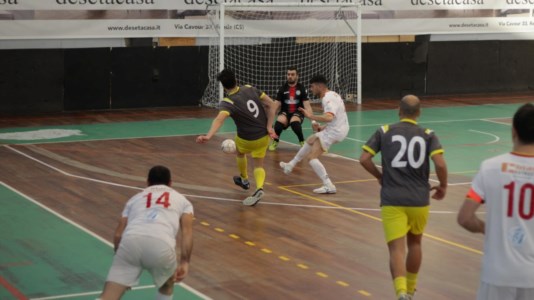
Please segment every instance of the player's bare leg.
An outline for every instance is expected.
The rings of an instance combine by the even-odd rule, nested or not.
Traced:
[[[104,300],[116,300],[120,299],[125,292],[130,287],[113,282],[106,281],[103,292],[102,293],[99,299]]]
[[[390,257],[390,262],[389,260],[391,274],[394,281],[394,285],[397,296],[400,299],[410,299],[407,296],[406,269],[406,263],[405,258],[406,254],[405,243],[405,236],[391,241],[387,243]]]
[[[406,261],[406,268],[407,286],[407,290],[408,294],[413,295],[415,292],[417,280],[417,275],[419,271],[422,261],[422,234],[418,235],[415,235],[411,233],[407,233],[407,239],[408,251]]]

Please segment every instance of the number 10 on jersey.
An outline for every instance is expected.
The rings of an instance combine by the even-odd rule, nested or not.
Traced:
[[[516,194],[516,182],[513,181],[503,187],[508,190],[508,194],[507,217],[514,217],[514,212],[515,202],[518,201],[519,202],[517,208],[519,216],[523,219],[528,220],[532,219],[534,215],[534,184],[528,183],[523,184],[522,186],[518,187],[519,195]]]

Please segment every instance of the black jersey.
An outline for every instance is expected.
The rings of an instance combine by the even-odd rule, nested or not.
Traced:
[[[277,95],[276,100],[281,102],[281,112],[289,113],[293,113],[298,112],[298,108],[300,107],[304,108],[303,102],[309,100],[306,88],[300,83],[298,83],[294,86],[290,86],[287,82],[282,86],[281,86],[279,90]]]

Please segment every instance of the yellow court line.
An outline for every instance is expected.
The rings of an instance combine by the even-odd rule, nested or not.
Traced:
[[[234,234],[229,234],[229,238],[230,237],[234,239],[240,239],[240,237],[238,235]]]
[[[293,258],[286,256],[282,255],[278,255],[277,258],[282,261],[287,262],[291,261]],[[299,263],[295,266],[303,270],[307,270],[311,268],[307,264]],[[348,287],[351,285],[344,281],[339,280],[334,282],[341,287]],[[318,271],[314,273],[319,277],[326,278],[331,277],[326,273]],[[245,244],[252,247],[256,247],[258,245],[252,241],[244,241],[244,245]],[[266,248],[261,248],[260,251],[267,254],[272,254],[273,250]],[[233,234],[228,234],[228,237],[233,238],[231,239],[237,240],[241,238],[239,235]],[[221,233],[225,232],[225,229],[219,227],[215,227],[214,230]],[[204,221],[201,221],[201,224],[206,225],[210,224]]]
[[[329,201],[324,200],[320,198],[312,196],[289,189],[282,186],[278,188],[286,191],[300,196],[332,206],[337,207],[350,212],[381,222],[382,222],[382,219],[369,214],[358,211]],[[483,253],[482,251],[454,242],[432,235],[425,233],[424,235],[429,238],[446,244],[478,254],[482,255]]]
[[[354,180],[344,181],[332,182],[335,184],[355,183],[374,181],[376,181],[378,180],[374,178],[372,179],[368,179]],[[298,187],[313,186],[318,185],[318,183],[311,183],[307,184],[291,185],[284,186],[282,186],[280,187],[287,188]]]
[[[286,187],[282,186],[278,188],[286,191],[306,198],[326,204],[330,206],[338,207],[356,214],[358,214],[377,221],[382,221],[380,218],[361,212],[335,203],[324,200],[323,199],[312,196],[289,189]]]
[[[341,286],[346,287],[350,286],[349,285],[349,284],[343,281],[337,281],[335,282]]]

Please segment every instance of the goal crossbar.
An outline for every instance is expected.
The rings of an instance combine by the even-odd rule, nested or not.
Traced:
[[[248,11],[280,12],[287,8],[291,8],[290,11],[294,11],[295,8],[303,8],[307,11],[339,11],[354,10],[356,17],[351,25],[348,20],[343,19],[349,29],[355,37],[356,49],[356,69],[352,71],[356,74],[356,103],[362,104],[362,96],[361,47],[361,5],[359,2],[349,3],[263,3],[223,3],[216,5],[209,5],[213,9],[218,9],[218,23],[219,47],[218,51],[219,61],[218,66],[219,72],[225,68],[225,40],[227,37],[225,30],[226,21],[225,16],[227,11],[242,11],[246,13]],[[219,84],[219,99],[223,99],[223,89]],[[309,41],[314,39],[308,37]],[[347,37],[345,40],[348,41]]]

